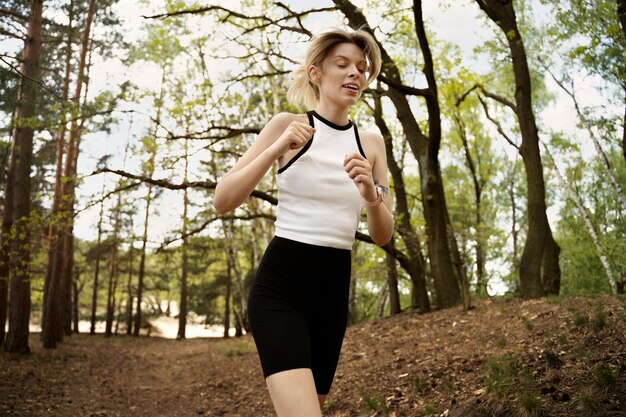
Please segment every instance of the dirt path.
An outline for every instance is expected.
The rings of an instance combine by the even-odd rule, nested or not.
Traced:
[[[337,417],[368,416],[429,416],[516,415],[513,410],[528,409],[527,399],[520,395],[524,383],[531,381],[527,391],[535,398],[542,416],[626,416],[626,302],[609,297],[524,301],[479,302],[476,308],[466,313],[453,309],[421,316],[411,313],[354,326],[348,330],[336,379],[324,415]],[[70,337],[56,350],[44,350],[34,334],[29,356],[0,354],[0,416],[224,416],[260,417],[273,415],[251,338],[170,340],[153,337],[133,338],[122,336],[106,339],[101,336],[78,335]],[[521,387],[497,395],[493,386],[487,390],[489,368],[513,357],[513,379],[500,381],[502,388],[513,382]]]

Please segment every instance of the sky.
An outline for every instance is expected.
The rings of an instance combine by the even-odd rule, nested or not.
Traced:
[[[134,114],[131,121],[129,115],[120,115],[120,123],[109,136],[99,133],[87,135],[83,141],[79,163],[79,173],[85,175],[79,191],[81,201],[90,200],[89,196],[99,193],[104,179],[107,189],[111,189],[116,179],[113,175],[90,177],[86,176],[94,171],[97,161],[105,154],[114,154],[110,165],[120,168],[125,146],[127,141],[136,142],[138,137],[144,133],[148,127],[146,115]],[[437,1],[426,1],[424,5],[424,17],[429,20],[429,28],[441,38],[459,45],[469,55],[472,49],[481,43],[487,32],[481,26],[477,7],[469,1],[456,2],[454,7],[441,7]],[[124,80],[128,80],[142,88],[155,90],[160,85],[161,75],[160,71],[155,65],[139,64],[128,67],[118,58],[102,61],[96,61],[90,75],[90,92],[94,95],[101,91],[113,88]],[[138,41],[143,35],[142,26],[146,20],[141,16],[162,12],[157,1],[153,1],[151,7],[132,0],[122,0],[115,6],[123,20],[125,40],[131,42]],[[180,198],[174,197],[169,199],[173,204],[161,203],[149,228],[150,239],[155,245],[167,235],[169,231],[178,227],[177,220],[181,218],[180,205],[175,203]],[[95,206],[82,212],[76,219],[75,231],[78,237],[91,240],[95,239],[99,207]],[[314,33],[326,27],[345,23],[339,20],[331,23],[326,15],[324,18],[308,18],[304,23]],[[312,7],[309,1],[296,0],[284,2],[296,11]],[[125,171],[137,172],[139,161],[131,156],[127,160]],[[148,112],[149,103],[138,106],[134,104],[123,106],[123,110],[133,109]],[[377,26],[380,18],[374,14],[368,16],[371,26]],[[315,7],[327,7],[333,4],[329,1],[317,1]],[[304,50],[293,50],[293,57],[297,59],[304,54]],[[220,68],[224,69],[224,62],[214,66],[208,65],[213,70]],[[354,1],[357,6],[362,7],[367,1]],[[234,7],[233,1],[225,2],[230,7]],[[165,191],[175,196],[175,192]]]
[[[119,114],[119,124],[113,127],[111,134],[97,133],[86,135],[82,141],[79,162],[79,175],[83,176],[78,192],[80,209],[84,208],[93,195],[100,193],[103,183],[108,191],[112,189],[118,179],[113,175],[90,176],[96,167],[97,161],[105,154],[113,155],[109,167],[138,173],[140,169],[140,159],[132,153],[124,166],[122,160],[127,141],[136,144],[149,127],[150,102],[123,104],[120,110],[133,110],[139,113]],[[468,66],[480,67],[481,62],[477,61],[473,51],[493,35],[493,27],[489,26],[475,2],[468,0],[431,0],[423,2],[424,14],[429,32],[459,47]],[[90,75],[90,94],[94,96],[103,90],[116,90],[118,85],[127,80],[144,89],[158,89],[161,78],[160,70],[155,65],[145,64],[125,65],[122,55],[111,59],[103,60],[96,57]],[[150,240],[155,248],[171,231],[180,227],[181,217],[181,192],[165,191],[166,198],[161,198],[152,215],[149,231]],[[548,82],[548,89],[557,97],[539,116],[540,124],[545,131],[552,129],[579,134],[575,129],[577,118],[568,97],[553,84]],[[115,7],[121,16],[125,40],[132,43],[138,41],[143,35],[142,29],[145,19],[141,16],[162,12],[159,1],[152,0],[148,6],[134,0],[121,0]],[[97,231],[98,206],[82,210],[76,219],[75,232],[80,239],[95,240]],[[580,100],[588,104],[606,102],[585,78],[579,77]],[[315,32],[325,27],[345,23],[341,21],[333,22],[326,16],[305,19],[306,26]],[[311,7],[311,1],[293,0],[284,2],[297,11]],[[13,50],[17,44],[3,41],[0,45],[0,52]],[[371,25],[376,27],[381,19],[375,12],[367,17]],[[553,206],[547,211],[552,222],[557,218],[558,206]],[[323,7],[332,5],[331,1],[315,1],[315,7]],[[226,70],[223,62],[218,65],[210,65],[213,71]],[[296,49],[289,52],[297,59],[305,52]],[[237,9],[236,1],[221,1],[229,7]],[[365,6],[367,0],[353,1],[358,6]],[[138,219],[135,226],[139,230],[142,226]],[[142,203],[137,201],[140,212]],[[200,27],[196,30],[211,30]],[[109,199],[109,206],[115,202]]]

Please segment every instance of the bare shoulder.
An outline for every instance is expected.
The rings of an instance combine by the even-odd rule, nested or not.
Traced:
[[[271,120],[267,123],[266,128],[277,131],[284,131],[291,123],[295,121],[305,123],[308,121],[306,114],[299,114],[286,112],[282,112],[273,116]]]
[[[369,160],[370,159],[385,158],[385,147],[384,140],[381,134],[376,131],[370,130],[365,131],[359,131],[359,135],[363,149]]]

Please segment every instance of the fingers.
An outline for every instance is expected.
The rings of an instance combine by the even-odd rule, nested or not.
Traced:
[[[357,153],[352,153],[347,155],[344,160],[344,168],[347,173],[352,180],[356,183],[361,183],[369,181],[372,182],[372,168],[369,162],[361,155]]]
[[[312,137],[316,129],[308,125],[303,123],[297,122],[292,122],[288,128],[287,138],[289,142],[289,148],[293,150],[303,147]]]

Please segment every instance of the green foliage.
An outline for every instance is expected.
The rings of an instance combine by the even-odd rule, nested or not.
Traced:
[[[606,272],[600,261],[599,256],[582,218],[573,203],[567,200],[560,210],[560,220],[557,224],[556,236],[563,250],[561,254],[562,278],[562,295],[585,294],[594,294],[611,292]],[[615,274],[620,273],[626,268],[626,217],[614,189],[606,179],[601,166],[601,161],[597,160],[586,166],[581,164],[579,169],[586,173],[580,175],[577,183],[578,193],[588,211],[591,221],[595,228],[601,245]],[[626,168],[618,152],[609,154],[609,159],[617,174],[619,181],[626,181]]]
[[[603,363],[599,363],[593,370],[593,380],[594,384],[598,389],[602,390],[606,390],[612,386],[617,382],[617,372],[612,369],[607,365]]]
[[[517,380],[518,366],[517,360],[511,356],[499,358],[489,357],[486,361],[486,368],[485,385],[488,391],[499,397],[502,397],[515,389]]]
[[[431,403],[427,403],[424,405],[423,412],[427,415],[434,415],[438,413],[439,411],[436,405],[430,404]]]
[[[594,332],[598,332],[605,328],[606,324],[606,313],[602,305],[598,304],[594,310],[594,314],[591,321],[591,327]]]
[[[425,392],[425,391],[428,387],[427,382],[423,379],[418,376],[417,378],[416,376],[413,382],[413,388],[415,392],[420,394]]]
[[[368,392],[366,388],[362,387],[358,390],[362,398],[362,407],[365,411],[382,413],[386,414],[389,410],[385,400],[384,394],[380,393],[372,393]]]
[[[540,414],[541,408],[541,404],[536,395],[536,384],[529,369],[520,365],[515,357],[511,355],[507,355],[499,358],[493,357],[488,357],[486,361],[486,368],[485,385],[488,391],[497,397],[502,398],[513,393],[517,398],[521,409],[527,416],[535,416]]]

